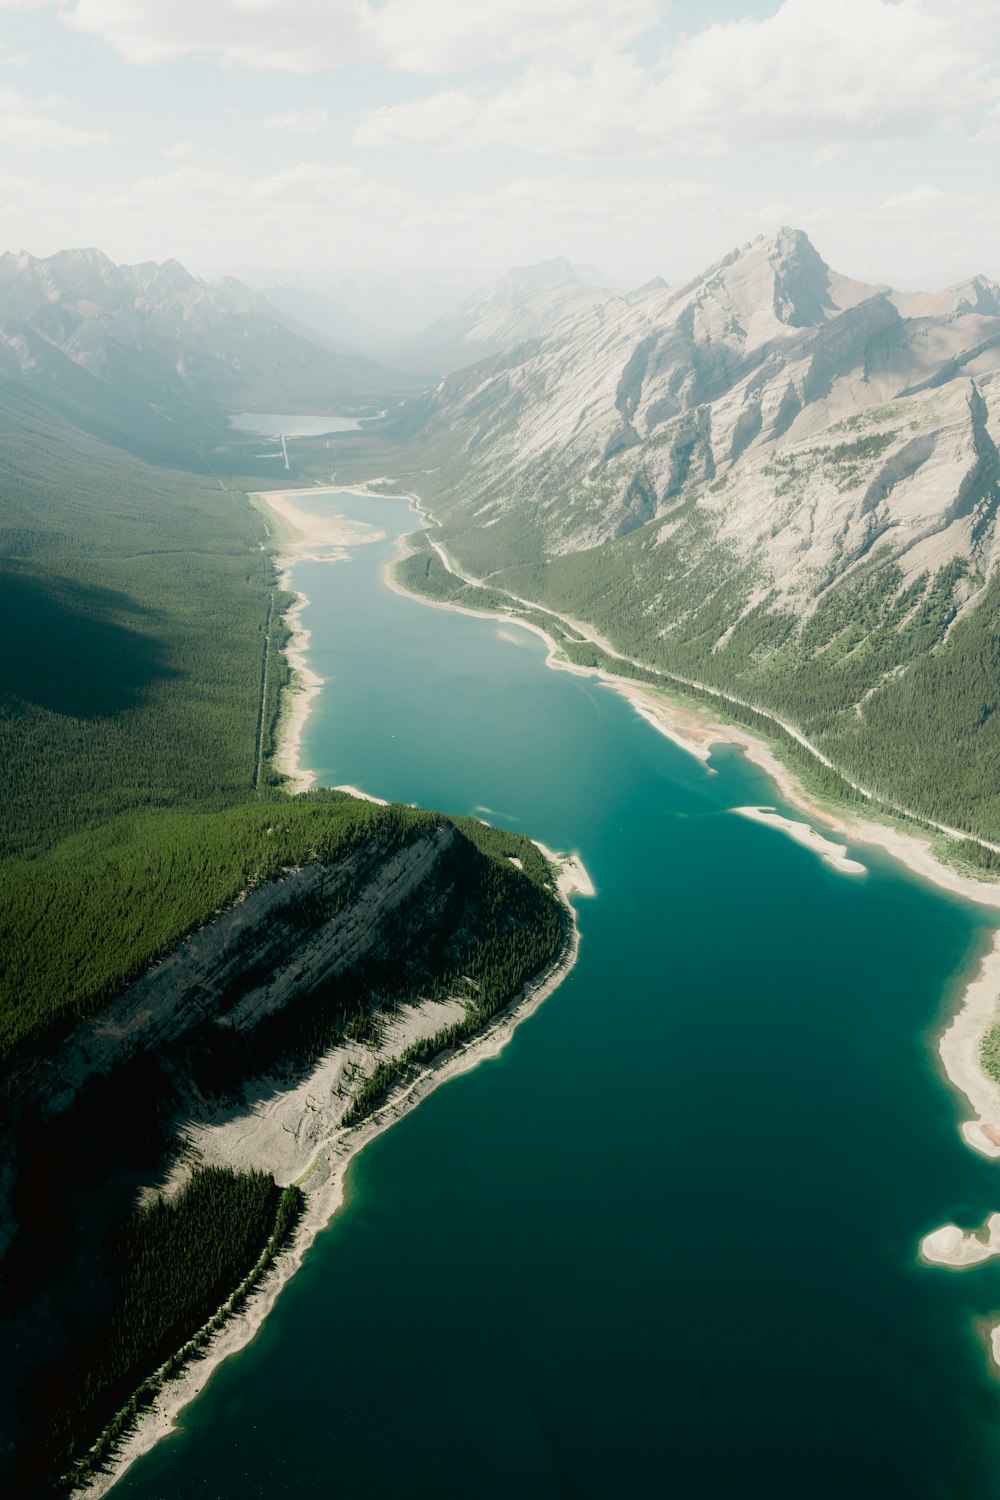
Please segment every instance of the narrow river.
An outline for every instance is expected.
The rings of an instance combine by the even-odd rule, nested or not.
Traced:
[[[1000,1391],[987,1356],[983,1329],[1000,1318],[1000,1265],[954,1274],[918,1263],[920,1236],[950,1218],[971,1228],[1000,1206],[1000,1170],[965,1149],[956,1131],[962,1104],[940,1078],[935,1037],[984,944],[989,915],[923,885],[871,848],[852,847],[868,874],[842,875],[781,833],[731,814],[733,806],[778,803],[772,784],[732,750],[716,750],[709,769],[668,742],[607,687],[546,669],[543,643],[519,629],[431,608],[389,592],[380,579],[395,538],[416,525],[404,502],[316,492],[307,505],[378,523],[388,539],[356,548],[345,563],[297,565],[294,584],[307,594],[312,666],[327,680],[307,730],[304,759],[327,785],[353,784],[382,797],[485,817],[582,855],[598,895],[579,904],[582,956],[570,979],[517,1034],[501,1057],[446,1085],[354,1162],[347,1200],[249,1348],[219,1369],[174,1436],[129,1471],[115,1493],[144,1500],[304,1496],[611,1496],[936,1497],[993,1493],[1000,1481]]]

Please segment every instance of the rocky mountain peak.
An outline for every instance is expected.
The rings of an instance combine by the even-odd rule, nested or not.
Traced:
[[[512,268],[491,287],[487,289],[491,300],[503,297],[528,295],[566,284],[575,284],[580,282],[568,257],[560,256],[540,263]]]
[[[1000,285],[982,275],[977,275],[951,289],[952,299],[952,309],[955,314],[975,313],[987,316],[1000,316]]]
[[[641,301],[650,296],[668,290],[669,284],[663,276],[656,276],[625,294],[625,300],[632,303]]]

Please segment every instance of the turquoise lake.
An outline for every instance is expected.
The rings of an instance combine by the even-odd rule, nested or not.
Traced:
[[[716,748],[709,770],[656,732],[608,687],[546,668],[543,642],[521,630],[424,606],[387,590],[380,578],[395,539],[417,523],[403,502],[316,493],[307,504],[376,523],[389,535],[340,563],[297,565],[314,668],[327,680],[307,729],[304,758],[326,785],[349,783],[385,798],[482,816],[583,856],[598,896],[577,902],[583,944],[576,970],[495,1060],[446,1085],[363,1153],[350,1170],[348,1204],[321,1236],[252,1345],[219,1369],[174,1436],[133,1467],[114,1493],[143,1500],[303,1496],[575,1496],[968,1497],[1000,1488],[1000,1387],[989,1362],[984,1330],[1000,1317],[1000,1264],[955,1274],[918,1263],[919,1238],[948,1219],[975,1228],[1000,1204],[1000,1169],[965,1149],[956,1131],[964,1106],[941,1077],[935,1041],[990,932],[990,915],[922,884],[870,847],[851,847],[869,873],[844,876],[782,834],[731,814],[739,804],[782,805],[771,783],[732,749]]]

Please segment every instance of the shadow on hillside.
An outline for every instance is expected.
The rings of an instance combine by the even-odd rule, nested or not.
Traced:
[[[0,703],[15,699],[72,718],[93,719],[113,716],[135,706],[152,682],[178,674],[166,666],[164,644],[142,628],[150,613],[125,596],[103,588],[84,585],[63,577],[46,577],[5,567],[0,570]]]

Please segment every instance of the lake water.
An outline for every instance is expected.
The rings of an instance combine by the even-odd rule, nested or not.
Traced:
[[[317,436],[360,429],[360,423],[357,419],[339,416],[315,416],[296,414],[275,414],[242,413],[229,416],[230,425],[241,430],[268,437],[279,438],[283,433],[287,438],[296,437]]]
[[[853,846],[869,873],[846,877],[782,834],[732,815],[732,806],[780,802],[771,784],[731,749],[716,750],[709,770],[664,739],[605,686],[545,669],[543,643],[524,632],[422,606],[381,586],[391,541],[357,548],[347,563],[298,565],[315,668],[328,680],[306,735],[305,758],[327,784],[350,783],[387,798],[483,816],[582,855],[599,894],[579,904],[582,955],[572,976],[518,1032],[502,1057],[445,1086],[362,1154],[350,1172],[348,1205],[321,1237],[251,1347],[219,1369],[174,1436],[125,1475],[117,1494],[149,1500],[294,1496],[588,1496],[957,1497],[994,1493],[1000,1473],[1000,1393],[984,1345],[989,1316],[1000,1322],[1000,1265],[954,1274],[918,1263],[920,1236],[950,1218],[971,1228],[1000,1206],[1000,1172],[960,1143],[961,1103],[939,1077],[935,1036],[983,948],[990,917],[921,884],[874,850]],[[309,500],[402,534],[415,524],[402,502],[313,494]]]

